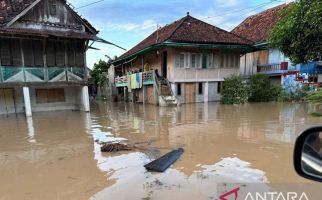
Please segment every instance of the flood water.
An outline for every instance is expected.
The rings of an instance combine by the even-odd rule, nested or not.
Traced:
[[[203,104],[190,104],[172,108],[161,108],[150,105],[98,103],[93,105],[91,114],[76,112],[57,112],[35,113],[32,118],[27,118],[22,115],[0,116],[0,200],[9,199],[143,199],[217,199],[218,185],[246,183],[260,183],[262,187],[270,188],[275,184],[305,184],[309,182],[295,174],[292,163],[293,145],[298,134],[308,127],[321,124],[322,118],[309,116],[311,105],[305,104],[293,104],[265,103],[234,106],[215,103]],[[161,155],[179,147],[184,148],[185,152],[177,162],[164,173],[148,173],[143,166]],[[126,141],[130,144],[134,144],[139,148],[135,151],[112,153],[101,153],[98,141]],[[315,189],[316,194],[321,190]]]

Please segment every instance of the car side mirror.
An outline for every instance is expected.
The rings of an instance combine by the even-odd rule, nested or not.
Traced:
[[[298,138],[295,144],[294,157],[294,166],[297,173],[301,176],[308,179],[316,181],[322,182],[322,127],[313,127],[303,132]]]

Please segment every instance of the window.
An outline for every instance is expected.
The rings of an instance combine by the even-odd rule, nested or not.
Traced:
[[[65,102],[65,96],[64,89],[62,88],[58,88],[54,89],[36,89],[36,100],[37,104],[48,103],[52,103]]]
[[[60,66],[59,67],[65,66],[65,44],[62,42],[57,42],[55,43],[55,47],[56,53],[55,51],[56,66]]]
[[[196,54],[192,54],[191,57],[191,66],[192,68],[196,68]]]
[[[185,62],[185,54],[181,53],[180,54],[176,54],[176,63],[175,64],[177,68],[184,68],[185,64],[184,66]]]
[[[181,86],[181,85],[179,82],[177,85],[177,95],[180,96],[182,95]]]
[[[47,66],[52,67],[56,66],[55,53],[55,46],[54,42],[48,42],[46,46],[46,52]]]
[[[21,68],[22,64],[22,59],[21,48],[20,41],[16,39],[14,39],[10,42],[12,57],[12,65],[15,66],[20,66]]]
[[[69,44],[71,45],[67,45],[67,58],[68,56],[67,65],[70,67],[74,67],[76,65],[75,58],[75,50],[74,46],[76,45]]]
[[[20,66],[22,65],[22,61],[21,50],[20,41],[16,39],[8,40],[10,39],[1,39],[1,47],[0,51],[1,55],[1,65],[4,66]]]
[[[208,63],[209,65],[208,60],[208,55],[207,54],[203,54],[202,57],[202,68],[204,69],[208,68]]]
[[[222,86],[222,82],[217,82],[217,93],[220,94],[221,92]]]
[[[220,56],[217,54],[216,53],[213,57],[213,67],[215,68],[219,68],[220,66]]]
[[[11,56],[10,41],[8,40],[1,40],[1,65],[4,66],[11,66],[12,64]]]
[[[43,58],[44,53],[43,52],[43,46],[41,41],[33,40],[23,40],[22,43],[22,47],[24,55],[24,65],[27,66],[36,66],[41,67],[44,65]]]
[[[203,83],[198,83],[198,94],[201,95],[203,94]]]
[[[80,67],[84,67],[85,65],[85,49],[84,42],[78,42],[77,44],[76,42],[75,49],[76,47],[75,52],[76,50],[75,58],[76,66]]]

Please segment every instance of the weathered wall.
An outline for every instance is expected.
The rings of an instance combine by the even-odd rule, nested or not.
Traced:
[[[85,26],[78,20],[75,17],[62,0],[44,0],[40,2],[33,8],[22,18],[15,22],[12,27],[19,28],[37,29],[48,30],[56,30],[71,29],[77,32],[85,32]]]
[[[261,51],[260,51],[249,53],[245,55],[241,56],[240,61],[240,74],[243,75],[247,76],[252,75],[257,73],[257,67],[258,65],[262,65],[269,64],[269,51],[267,50],[263,50]]]
[[[36,88],[30,88],[30,95],[32,111],[35,112],[45,111],[64,110],[80,110],[81,105],[82,101],[81,87],[62,87],[64,88],[65,98],[65,102],[49,103],[40,103],[42,104],[37,103],[36,98]]]

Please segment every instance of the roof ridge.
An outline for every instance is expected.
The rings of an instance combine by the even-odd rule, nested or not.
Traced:
[[[255,16],[258,16],[264,13],[268,12],[272,10],[277,9],[283,6],[286,6],[292,3],[282,3],[284,4],[280,4],[276,6],[266,9],[258,13],[248,16],[244,21],[246,21],[246,20]]]

